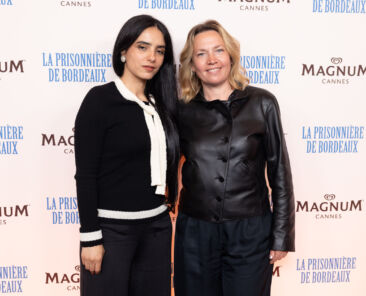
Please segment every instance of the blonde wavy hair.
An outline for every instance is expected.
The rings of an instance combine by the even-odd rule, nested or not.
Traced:
[[[200,33],[212,30],[217,32],[223,40],[226,49],[229,54],[232,63],[229,78],[229,82],[232,88],[243,90],[249,83],[249,78],[246,77],[244,68],[240,64],[240,43],[233,37],[215,20],[209,20],[205,22],[197,25],[189,31],[185,45],[180,55],[180,61],[179,78],[182,100],[187,103],[195,97],[201,88],[201,81],[192,70],[192,62],[194,43],[195,36]]]

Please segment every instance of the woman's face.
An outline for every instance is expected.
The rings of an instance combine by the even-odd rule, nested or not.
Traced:
[[[229,82],[229,78],[231,67],[231,60],[228,52],[227,51],[222,38],[216,31],[211,30],[200,33],[195,36],[193,50],[192,65],[192,69],[201,81],[203,87],[217,87]]]
[[[157,27],[149,27],[142,32],[133,44],[129,47],[127,51],[123,51],[122,53],[126,58],[125,66],[123,76],[144,81],[149,80],[158,72],[164,60],[165,48],[165,43],[163,34]]]

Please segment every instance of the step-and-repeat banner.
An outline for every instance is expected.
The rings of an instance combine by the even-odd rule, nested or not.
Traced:
[[[366,0],[141,0],[119,1],[86,0],[82,1],[54,0],[0,0],[0,287],[0,295],[55,295],[70,296],[79,294],[79,223],[74,176],[73,126],[76,113],[87,91],[92,87],[114,79],[111,63],[111,54],[115,39],[123,23],[134,14],[151,14],[166,24],[172,34],[177,64],[187,33],[192,26],[208,19],[217,19],[241,44],[241,63],[246,69],[252,85],[268,89],[278,97],[292,165],[296,199],[296,252],[276,264],[273,275],[273,295],[287,296],[298,295],[365,295],[366,256],[365,252],[366,234],[365,184],[366,146],[365,140],[366,46],[364,35],[366,24]]]

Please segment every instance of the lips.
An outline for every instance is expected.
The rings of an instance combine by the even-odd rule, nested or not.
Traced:
[[[143,66],[143,68],[149,72],[151,72],[155,70],[155,67],[151,66]]]
[[[205,71],[213,73],[218,71],[222,68],[218,67],[214,67],[216,68],[212,68]]]

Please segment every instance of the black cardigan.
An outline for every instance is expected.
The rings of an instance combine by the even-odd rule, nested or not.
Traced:
[[[150,158],[150,141],[149,134],[144,117],[143,110],[134,102],[126,100],[119,92],[114,83],[110,82],[104,85],[95,87],[90,90],[83,101],[76,118],[75,127],[75,141],[76,179],[78,203],[81,226],[80,230],[81,234],[91,234],[86,241],[81,241],[81,246],[90,246],[102,243],[102,238],[93,235],[100,230],[97,209],[102,209],[116,211],[132,212],[137,216],[131,220],[102,218],[105,222],[116,223],[131,223],[142,222],[139,218],[139,212],[158,208],[164,204],[164,196],[155,194],[156,187],[151,187]],[[158,216],[148,218],[150,220],[158,217]]]

